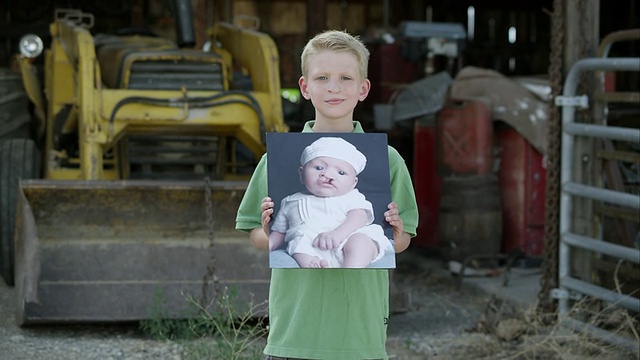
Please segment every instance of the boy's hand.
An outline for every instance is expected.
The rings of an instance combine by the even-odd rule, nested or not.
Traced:
[[[273,210],[274,204],[269,196],[262,199],[261,208],[262,213],[261,217],[261,221],[262,227],[264,231],[267,236],[269,235],[269,227],[271,219],[271,215],[273,214]]]
[[[388,210],[384,213],[385,219],[393,228],[394,232],[394,239],[398,235],[404,232],[404,228],[402,219],[400,218],[398,208],[396,203],[392,202],[388,204]]]
[[[399,215],[397,204],[392,201],[388,206],[388,210],[384,213],[385,219],[393,228],[393,232],[395,247],[395,252],[402,252],[408,247],[410,242],[410,235],[404,232],[404,227],[403,222]]]
[[[252,229],[249,236],[252,243],[256,248],[260,249],[269,250],[269,226],[271,218],[273,211],[273,203],[269,197],[265,197],[262,201],[261,206],[261,224],[262,226]]]

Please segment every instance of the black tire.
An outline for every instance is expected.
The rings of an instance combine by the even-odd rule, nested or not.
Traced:
[[[14,231],[19,179],[33,179],[39,177],[39,156],[34,141],[30,139],[11,139],[0,141],[0,148],[0,268],[0,274],[3,278],[6,284],[10,286],[14,286]]]
[[[21,75],[13,72],[6,68],[0,68],[0,140],[16,138],[30,138],[30,132],[31,117],[28,111],[29,102],[22,83]]]

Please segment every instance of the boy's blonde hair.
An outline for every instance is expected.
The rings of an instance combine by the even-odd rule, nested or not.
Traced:
[[[358,36],[353,36],[345,31],[333,30],[329,30],[318,34],[310,40],[305,46],[302,52],[301,59],[301,67],[302,75],[306,77],[308,73],[308,61],[314,55],[322,51],[327,50],[338,52],[345,52],[354,56],[359,65],[359,74],[362,80],[367,79],[368,62],[370,53],[364,44],[360,40]]]

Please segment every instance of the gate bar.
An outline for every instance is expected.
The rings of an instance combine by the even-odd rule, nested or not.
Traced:
[[[618,191],[603,189],[574,182],[573,176],[574,158],[574,136],[580,136],[640,143],[640,130],[632,128],[611,127],[593,124],[575,123],[576,106],[562,106],[561,174],[560,223],[559,231],[560,233],[558,275],[560,291],[571,290],[601,299],[613,304],[623,306],[636,312],[640,310],[640,300],[582,280],[572,278],[570,270],[571,250],[573,246],[637,263],[640,256],[640,249],[607,243],[595,238],[581,236],[571,233],[573,209],[573,196],[585,197],[636,209],[640,208],[640,196]],[[640,58],[586,58],[576,62],[571,68],[567,76],[563,90],[562,98],[573,98],[576,94],[577,87],[583,72],[588,71],[640,71]],[[572,324],[574,328],[583,330],[611,343],[616,342],[633,345],[629,340],[598,328],[589,329],[588,325],[568,316],[570,296],[558,297],[558,309],[560,321]],[[635,352],[638,353],[637,342],[633,342],[636,347]]]

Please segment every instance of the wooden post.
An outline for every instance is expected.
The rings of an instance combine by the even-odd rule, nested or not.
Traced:
[[[191,0],[193,12],[195,37],[196,41],[195,48],[202,48],[203,44],[207,39],[207,29],[209,28],[209,24],[207,24],[208,18],[207,14],[210,8],[207,3],[209,3],[209,0]]]
[[[307,0],[307,37],[310,38],[314,36],[321,31],[326,30],[327,22],[327,0]]]
[[[597,56],[599,41],[599,22],[600,0],[565,0],[565,39],[564,68],[565,76],[576,61],[584,58]],[[595,171],[595,140],[586,138],[576,137],[575,141],[574,166],[573,172],[575,181],[589,185],[597,184],[597,175]],[[594,229],[594,208],[592,200],[576,197],[574,201],[573,212],[573,231],[578,234],[597,237],[596,229]],[[585,250],[573,249],[572,254],[572,271],[576,277],[589,281],[592,275],[591,253]],[[578,87],[577,95],[584,94],[588,95],[592,104],[594,84],[592,72],[584,74],[582,82]],[[590,111],[576,111],[576,121],[591,123],[593,120]]]
[[[137,27],[144,27],[144,18],[146,14],[147,10],[145,2],[142,0],[134,0],[132,8],[131,17],[131,22],[132,26]]]

